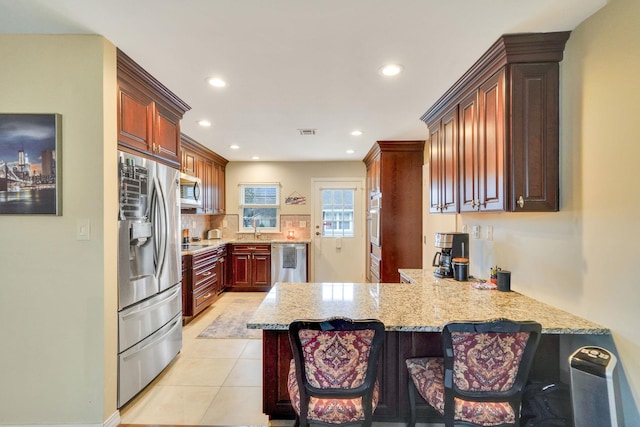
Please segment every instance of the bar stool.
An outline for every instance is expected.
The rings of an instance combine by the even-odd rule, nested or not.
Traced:
[[[409,376],[409,397],[411,408],[410,427],[414,427],[416,422],[416,389],[427,402],[444,416],[445,427],[454,427],[454,422],[472,426],[520,426],[520,409],[523,392],[540,338],[541,324],[531,321],[513,321],[506,319],[497,319],[484,322],[453,322],[445,325],[442,334],[444,358],[412,358],[406,360]]]

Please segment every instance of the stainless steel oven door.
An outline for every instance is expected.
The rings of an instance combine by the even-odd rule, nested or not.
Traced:
[[[371,243],[377,246],[381,246],[380,229],[380,221],[381,199],[381,193],[373,193],[370,199],[369,220],[369,235]]]

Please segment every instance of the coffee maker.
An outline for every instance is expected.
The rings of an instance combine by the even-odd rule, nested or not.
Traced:
[[[437,232],[435,235],[435,245],[440,251],[436,252],[433,259],[432,266],[436,268],[433,276],[447,278],[453,276],[452,262],[453,258],[469,258],[469,237],[468,233],[463,233],[455,232],[445,233]]]

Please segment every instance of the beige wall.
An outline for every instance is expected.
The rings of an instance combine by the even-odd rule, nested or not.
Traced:
[[[5,215],[0,218],[0,315],[2,351],[0,358],[0,424],[19,425],[100,425],[115,412],[117,353],[115,286],[115,238],[116,234],[115,201],[115,166],[116,157],[115,116],[115,48],[99,36],[26,36],[2,35],[0,39],[0,112],[60,113],[62,117],[62,216],[29,216]],[[90,219],[90,241],[76,241],[76,224],[82,218]]]
[[[463,225],[494,226],[494,240],[471,240],[471,273],[486,278],[490,266],[496,264],[512,272],[512,287],[516,290],[609,327],[614,340],[579,337],[564,343],[566,355],[580,346],[593,343],[614,350],[621,361],[622,392],[627,426],[640,425],[638,406],[640,398],[640,297],[638,278],[640,271],[636,253],[640,239],[640,170],[638,163],[640,148],[637,135],[640,63],[640,1],[610,0],[608,5],[574,30],[567,44],[561,71],[561,211],[556,213],[524,214],[507,213],[427,216],[425,223],[427,241],[425,250],[433,253],[432,234],[439,225],[461,230]]]
[[[238,187],[239,183],[264,182],[278,182],[282,184],[281,195],[283,199],[295,192],[307,198],[307,203],[303,205],[282,205],[281,214],[311,214],[312,178],[364,178],[366,174],[366,167],[362,161],[355,161],[351,162],[230,162],[226,168],[226,214],[238,214]]]

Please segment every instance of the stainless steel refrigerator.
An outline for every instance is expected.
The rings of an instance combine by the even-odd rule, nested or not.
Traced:
[[[147,159],[118,151],[119,199],[118,226],[118,331],[119,338],[118,377],[118,407],[123,406],[150,383],[174,358],[182,347],[182,315],[180,235],[179,174],[177,170]]]

